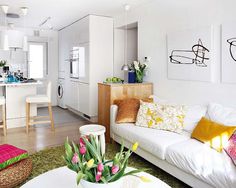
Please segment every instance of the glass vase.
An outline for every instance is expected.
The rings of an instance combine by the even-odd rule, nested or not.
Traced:
[[[141,70],[137,70],[135,71],[136,75],[136,82],[138,83],[142,83],[143,82],[144,72],[140,71]]]

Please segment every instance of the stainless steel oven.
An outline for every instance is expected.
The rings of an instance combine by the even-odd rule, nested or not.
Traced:
[[[70,64],[70,77],[73,78],[77,78],[78,80],[79,76],[79,47],[73,47],[73,48],[70,52],[70,56],[69,60]]]

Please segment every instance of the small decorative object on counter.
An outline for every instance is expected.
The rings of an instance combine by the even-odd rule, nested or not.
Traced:
[[[78,177],[76,178],[77,184],[81,184],[85,188],[122,188],[122,177],[129,175],[134,175],[138,177],[142,180],[142,178],[134,174],[141,172],[141,170],[135,170],[128,172],[125,171],[128,164],[128,160],[132,153],[137,150],[138,146],[137,141],[130,149],[125,151],[124,145],[121,146],[120,152],[115,155],[113,159],[109,160],[106,160],[104,155],[101,154],[101,145],[100,141],[97,141],[94,136],[90,135],[91,136],[85,136],[80,138],[80,142],[78,146],[72,142],[72,144],[69,143],[68,138],[65,144],[65,154],[64,159],[66,163],[68,168],[76,172]]]
[[[4,67],[7,63],[7,61],[5,60],[0,60],[0,67]]]
[[[136,79],[135,71],[131,70],[130,72],[129,70],[128,77],[128,83],[135,83]]]
[[[131,70],[132,68],[135,72],[136,76],[136,81],[137,83],[141,83],[143,82],[143,78],[145,73],[146,68],[147,70],[147,65],[146,63],[142,63],[139,61],[134,61],[131,65]]]
[[[105,80],[104,83],[122,83],[125,81],[120,78],[116,77],[112,77],[110,78],[106,78],[106,82]]]

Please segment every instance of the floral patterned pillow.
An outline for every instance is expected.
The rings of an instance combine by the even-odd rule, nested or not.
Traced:
[[[230,138],[227,145],[224,149],[229,156],[231,158],[235,165],[236,165],[236,131]]]
[[[141,101],[140,106],[140,108],[138,112],[136,124],[138,126],[146,127],[155,129],[166,130],[174,132],[181,133],[183,129],[183,125],[186,112],[185,106],[163,105],[162,105],[155,103],[148,103]]]

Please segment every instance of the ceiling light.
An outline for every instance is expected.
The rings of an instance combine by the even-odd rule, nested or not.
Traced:
[[[7,5],[1,5],[2,12],[3,11],[6,15],[8,12],[9,6]]]
[[[28,12],[28,8],[26,7],[21,7],[22,14],[25,16],[26,16]]]
[[[125,11],[129,11],[130,9],[130,5],[129,4],[125,4],[124,7]]]

